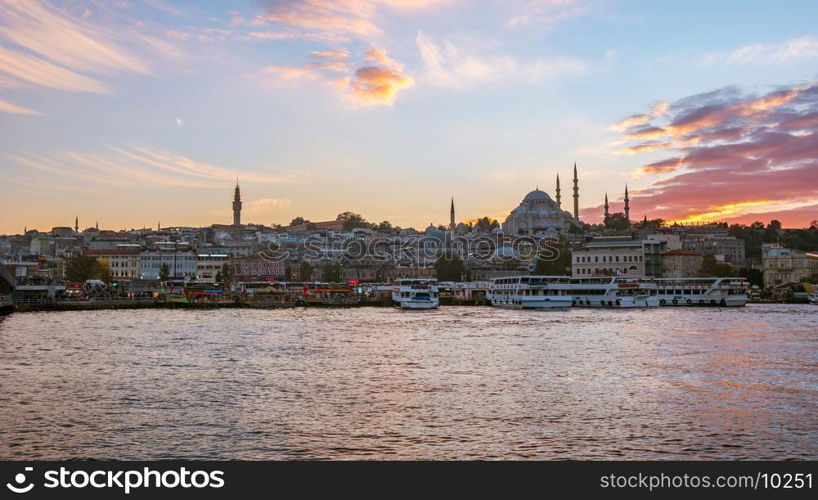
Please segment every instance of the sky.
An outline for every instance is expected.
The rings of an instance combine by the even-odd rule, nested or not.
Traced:
[[[805,227],[818,217],[818,37],[818,1],[665,2],[629,0],[255,0],[224,2],[192,0],[0,0],[0,235],[75,224],[111,229],[232,223],[232,193],[238,178],[244,203],[243,222],[286,225],[296,216],[322,222],[350,209],[369,220],[419,228],[447,222],[453,196],[459,222],[487,216],[502,220],[536,186],[554,196],[555,177],[560,175],[564,208],[571,210],[571,180],[574,161],[579,171],[581,220],[599,223],[606,192],[613,211],[621,211],[626,184],[630,194],[631,216],[690,222],[779,220],[787,227]]]

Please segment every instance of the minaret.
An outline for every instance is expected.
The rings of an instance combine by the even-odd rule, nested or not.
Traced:
[[[574,204],[574,217],[576,221],[579,221],[579,193],[578,182],[576,162],[574,164],[573,192]]]
[[[610,214],[609,211],[609,205],[607,193],[605,193],[604,212],[604,222],[607,222],[608,219]]]
[[[99,228],[98,219],[95,224],[95,228],[98,230]]]
[[[450,230],[453,234],[455,230],[455,209],[454,205],[453,196],[451,201],[450,216]]]
[[[234,194],[234,198],[232,206],[233,208],[233,225],[237,226],[241,225],[241,214],[242,204],[240,196],[240,190],[237,177],[237,181]]]
[[[561,209],[561,192],[560,187],[559,176],[557,173],[556,180],[556,191],[555,189],[556,197],[556,202],[559,208]]]
[[[75,228],[74,226],[75,232],[79,232],[78,227],[78,216],[75,216]]]
[[[627,184],[626,183],[624,202],[624,212],[625,218],[628,223],[630,223],[629,212],[629,200]]]

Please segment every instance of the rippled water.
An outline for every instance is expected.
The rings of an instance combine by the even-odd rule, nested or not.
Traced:
[[[0,323],[0,459],[114,458],[119,459],[201,458],[208,459],[569,459],[751,459],[818,458],[818,307],[803,305],[752,305],[738,309],[672,309],[625,311],[583,309],[555,312],[508,311],[482,307],[445,307],[433,312],[403,312],[386,308],[192,311],[176,310],[101,311],[12,314]]]

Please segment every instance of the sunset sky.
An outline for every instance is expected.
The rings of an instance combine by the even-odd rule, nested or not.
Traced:
[[[818,213],[818,2],[679,2],[592,0],[267,0],[225,2],[150,0],[0,0],[0,195],[3,199],[0,234],[72,225],[76,214],[84,228],[98,222],[104,229],[230,223],[233,188],[238,176],[244,201],[243,222],[286,224],[297,215],[315,221],[332,219],[345,209],[358,212],[371,221],[418,227],[447,222],[450,197],[455,199],[458,220],[506,216],[536,185],[553,195],[555,175],[561,174],[564,208],[569,209],[571,170],[576,160],[580,174],[580,215],[585,222],[599,222],[605,192],[618,212],[626,182],[631,193],[631,216],[696,221],[781,220],[786,227],[805,227]]]

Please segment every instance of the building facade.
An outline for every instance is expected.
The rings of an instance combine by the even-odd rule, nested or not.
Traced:
[[[107,262],[112,278],[117,279],[136,279],[140,277],[140,257],[141,249],[137,247],[135,248],[95,249],[90,249],[85,252],[86,255],[95,257],[98,261]]]
[[[211,283],[215,283],[217,274],[219,274],[222,268],[225,264],[230,265],[230,256],[225,253],[199,253],[197,256],[197,268],[196,279],[198,282]]]
[[[170,278],[175,278],[179,279],[187,277],[194,278],[197,274],[197,253],[191,250],[148,250],[140,253],[139,259],[139,275],[141,279],[158,279],[163,265],[167,265]]]
[[[662,254],[662,277],[667,278],[687,278],[696,277],[702,265],[703,258],[700,253],[689,250],[675,249]]]
[[[644,246],[642,240],[634,240],[628,237],[599,237],[588,243],[583,248],[572,251],[572,277],[602,277],[613,276],[640,277],[645,275],[644,258]]]
[[[762,249],[762,256],[763,282],[765,287],[791,283],[797,283],[810,280],[813,276],[818,275],[818,253],[808,252],[783,247],[778,244],[763,244]]]

